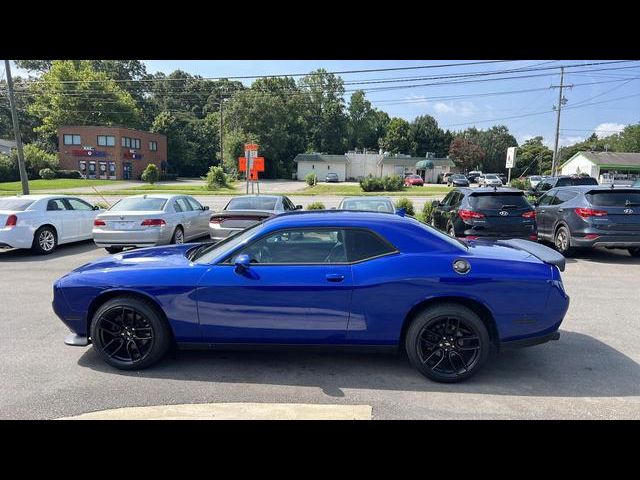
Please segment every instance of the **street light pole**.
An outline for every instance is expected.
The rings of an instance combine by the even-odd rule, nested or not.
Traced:
[[[7,80],[8,92],[13,125],[15,139],[17,148],[18,158],[18,163],[23,195],[29,195],[29,188],[28,179],[25,166],[23,148],[19,126],[14,95],[12,79],[9,60],[5,60],[5,68]]]

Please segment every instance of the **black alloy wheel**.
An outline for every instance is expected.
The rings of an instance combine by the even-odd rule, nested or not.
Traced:
[[[456,304],[444,304],[431,307],[419,314],[408,330],[406,340],[406,348],[409,359],[422,374],[433,380],[448,383],[460,382],[475,374],[489,356],[490,340],[487,330],[482,321],[475,313],[463,306]]]
[[[130,370],[145,368],[158,361],[168,350],[170,343],[170,333],[167,325],[151,303],[134,297],[122,296],[110,300],[100,307],[94,316],[91,326],[91,339],[94,347],[106,363],[120,369]]]

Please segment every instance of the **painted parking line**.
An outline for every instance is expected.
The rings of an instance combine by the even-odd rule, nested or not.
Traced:
[[[120,408],[86,413],[76,416],[60,418],[62,420],[370,420],[372,416],[372,407],[368,405],[332,405],[310,404],[272,403],[209,403],[207,404],[190,404],[164,405]]]

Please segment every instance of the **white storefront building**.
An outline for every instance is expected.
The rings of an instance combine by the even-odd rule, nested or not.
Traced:
[[[293,161],[297,164],[297,171],[296,176],[298,180],[302,180],[310,173],[315,173],[319,181],[323,181],[327,173],[332,172],[337,174],[340,181],[355,180],[369,176],[380,177],[393,175],[420,174],[428,183],[435,183],[438,177],[444,173],[449,172],[454,166],[454,162],[447,158],[421,157],[413,157],[406,155],[386,155],[375,152],[349,152],[343,155],[331,155],[316,153],[298,154]]]
[[[577,153],[565,162],[561,167],[561,174],[566,175],[585,174],[597,179],[599,183],[632,184],[636,179],[640,178],[640,153],[598,152],[585,151]]]

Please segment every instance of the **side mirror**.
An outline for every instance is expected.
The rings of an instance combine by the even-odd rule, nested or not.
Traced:
[[[297,205],[295,206],[296,210],[302,210],[303,208],[303,206],[301,205]]]
[[[432,202],[432,207],[435,208],[439,206],[440,206],[440,201],[436,200]]]
[[[210,208],[209,206],[203,206],[203,211],[207,211],[211,209]]]
[[[95,211],[101,210],[100,209],[100,207],[96,205],[91,208]]]
[[[249,255],[243,254],[236,256],[234,263],[235,265],[235,272],[238,273],[243,273],[249,269],[250,265],[250,259]]]

